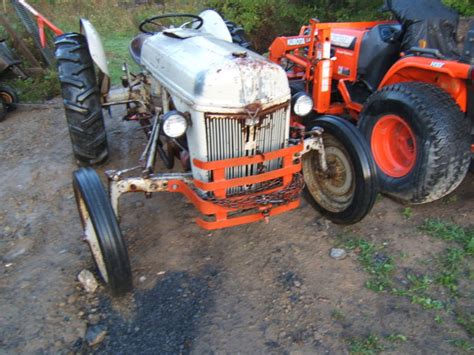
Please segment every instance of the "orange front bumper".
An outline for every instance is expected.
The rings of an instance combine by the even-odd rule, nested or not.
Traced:
[[[207,230],[213,230],[265,220],[272,216],[297,208],[300,204],[299,191],[303,188],[294,182],[301,174],[301,163],[297,156],[303,149],[303,144],[259,155],[209,162],[205,162],[194,159],[193,164],[200,169],[210,171],[212,177],[210,182],[205,182],[198,180],[194,180],[194,186],[202,191],[213,193],[213,199],[205,199],[200,196],[193,187],[180,180],[169,180],[168,185],[168,192],[180,192],[187,197],[202,214],[208,216],[211,221],[198,217],[196,221],[198,225]],[[276,159],[282,159],[282,165],[280,169],[240,178],[226,179],[226,169],[241,166],[246,166],[254,164],[259,164]],[[273,187],[269,189],[248,194],[246,198],[258,201],[252,209],[243,205],[239,207],[242,196],[227,196],[227,189],[235,187],[253,185],[277,180],[281,182],[278,187]],[[285,201],[274,203],[265,200],[265,196],[276,195],[285,196]],[[290,193],[284,193],[290,188],[295,189]]]

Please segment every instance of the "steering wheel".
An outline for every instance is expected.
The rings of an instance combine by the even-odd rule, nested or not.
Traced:
[[[163,28],[161,30],[171,28],[163,24],[159,20],[170,18],[186,18],[192,20],[185,22],[178,27],[180,28],[184,28],[190,25],[197,23],[197,26],[193,27],[194,29],[198,29],[202,27],[204,20],[199,16],[191,14],[166,14],[152,17],[145,20],[140,23],[139,28],[140,31],[147,34],[155,34],[160,31],[152,31],[146,28],[149,26],[153,26]]]

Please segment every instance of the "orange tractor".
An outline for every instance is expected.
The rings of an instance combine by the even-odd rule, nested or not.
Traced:
[[[304,119],[295,118],[292,123],[293,127],[306,126],[317,116],[327,114],[340,115],[356,123],[368,141],[377,167],[380,190],[406,203],[418,204],[436,200],[451,192],[461,183],[468,171],[474,149],[472,125],[474,118],[474,27],[469,32],[462,53],[458,53],[455,35],[459,16],[436,0],[385,0],[385,10],[391,11],[397,21],[386,21],[351,23],[321,23],[315,19],[310,20],[310,24],[301,28],[297,36],[277,38],[270,47],[270,59],[286,68],[293,94],[303,91],[312,97],[313,111]]]

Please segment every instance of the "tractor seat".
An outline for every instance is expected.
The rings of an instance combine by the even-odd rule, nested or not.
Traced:
[[[395,24],[381,24],[375,26],[365,34],[361,44],[358,65],[358,71],[359,79],[364,81],[369,87],[371,91],[375,91],[386,73],[395,62],[399,59],[401,42],[400,44],[401,25]]]
[[[152,36],[149,34],[142,33],[138,35],[130,42],[129,49],[130,54],[135,62],[139,65],[141,65],[141,54],[143,46],[145,40]]]

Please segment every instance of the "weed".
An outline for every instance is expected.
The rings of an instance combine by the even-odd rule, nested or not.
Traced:
[[[344,321],[346,318],[344,314],[340,310],[336,309],[335,309],[331,312],[331,316],[334,320],[339,321]]]
[[[472,255],[474,254],[474,229],[470,230],[466,230],[459,226],[455,224],[444,221],[440,219],[427,219],[421,229],[426,232],[430,235],[437,238],[448,241],[453,241],[461,245],[467,254]]]
[[[458,196],[454,194],[449,196],[448,196],[442,199],[443,204],[446,205],[457,202],[458,200]]]
[[[413,211],[411,207],[405,207],[402,213],[403,216],[407,219],[411,218],[413,213]]]
[[[474,336],[474,314],[465,313],[463,310],[460,310],[456,312],[457,316],[457,323],[462,326],[471,337]]]
[[[434,319],[437,324],[441,324],[445,321],[443,319],[440,315],[436,315],[434,318]]]
[[[443,309],[443,302],[440,301],[427,296],[421,295],[422,296],[416,295],[411,296],[411,298],[412,304],[417,304],[421,305],[424,309],[435,309],[440,310],[438,309]]]
[[[449,343],[453,345],[466,351],[474,351],[474,343],[472,343],[466,340],[462,339],[457,339],[453,340],[450,340]]]
[[[395,268],[392,258],[380,252],[382,248],[377,248],[375,244],[359,239],[350,239],[345,243],[346,248],[353,250],[359,253],[358,260],[364,268],[372,277],[366,282],[366,287],[376,292],[380,292],[390,290],[392,285],[391,276]]]
[[[370,355],[379,353],[384,350],[384,346],[380,342],[379,337],[371,335],[365,338],[354,338],[350,340],[350,346],[349,350],[351,354]]]
[[[401,334],[390,334],[386,339],[392,342],[405,342],[407,341],[407,337],[405,335]]]

